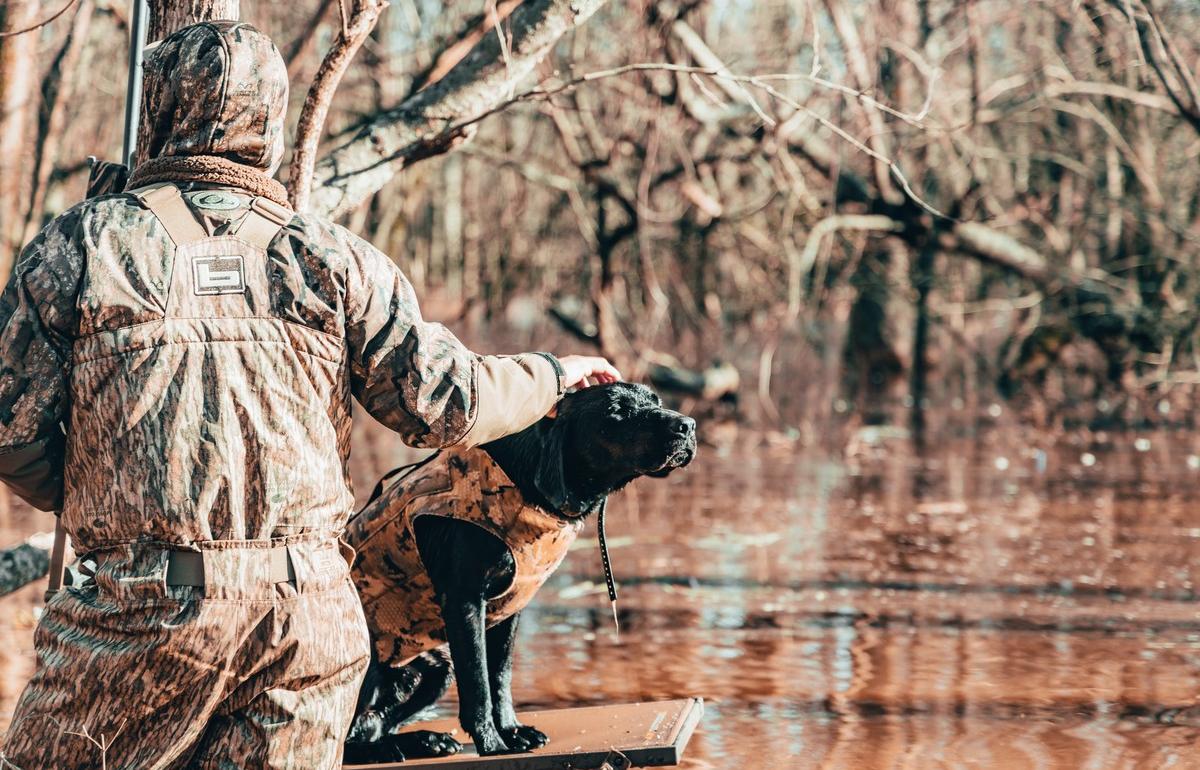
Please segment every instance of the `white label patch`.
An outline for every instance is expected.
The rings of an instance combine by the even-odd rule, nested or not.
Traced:
[[[195,256],[192,261],[194,280],[194,292],[198,295],[236,294],[245,292],[244,261],[241,255],[231,255],[227,256]]]

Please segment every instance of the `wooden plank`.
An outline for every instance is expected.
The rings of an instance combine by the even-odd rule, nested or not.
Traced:
[[[524,712],[519,714],[522,723],[537,727],[550,738],[549,745],[531,752],[480,758],[468,742],[462,754],[431,759],[414,759],[399,763],[345,766],[366,770],[415,770],[421,768],[436,768],[440,770],[553,770],[601,768],[607,761],[612,768],[671,766],[679,764],[685,748],[703,713],[703,703],[699,697],[668,701]],[[460,740],[464,738],[454,718],[409,725],[401,731],[428,730],[454,733]]]

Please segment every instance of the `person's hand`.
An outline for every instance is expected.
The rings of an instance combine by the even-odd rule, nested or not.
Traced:
[[[564,377],[567,389],[588,387],[595,384],[604,384],[616,382],[621,380],[621,374],[614,366],[603,357],[571,355],[558,358],[564,372]],[[551,409],[547,416],[553,418],[557,413],[557,403]]]
[[[603,357],[570,355],[558,359],[563,368],[565,377],[565,385],[567,389],[586,387],[595,384],[604,384],[616,382],[621,379],[621,374],[614,366]]]

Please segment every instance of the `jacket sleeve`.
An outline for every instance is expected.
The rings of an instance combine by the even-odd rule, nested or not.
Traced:
[[[65,443],[64,423],[67,419],[71,340],[75,326],[75,299],[80,258],[70,233],[78,221],[77,212],[70,212],[50,224],[22,251],[0,300],[0,478],[32,506],[44,510],[59,510],[62,504]]]
[[[424,321],[411,285],[391,259],[361,239],[342,230],[351,257],[346,288],[347,339],[352,392],[370,415],[401,435],[407,444],[418,447],[475,446],[524,429],[544,416],[564,391],[561,365],[549,354],[528,354],[513,356],[482,356],[471,352],[443,325]]]

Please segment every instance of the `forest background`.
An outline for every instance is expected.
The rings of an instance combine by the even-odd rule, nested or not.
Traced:
[[[286,57],[292,82],[289,148],[297,148],[279,172],[299,207],[335,216],[392,256],[413,282],[426,310],[481,350],[600,350],[634,378],[649,379],[692,411],[795,438],[818,440],[830,425],[890,424],[906,430],[985,421],[1003,412],[1040,425],[1192,423],[1200,359],[1200,7],[1190,0],[757,0],[476,0],[452,5],[423,0],[301,0],[285,3],[226,0],[154,0],[150,41],[193,19],[241,17],[271,34]],[[84,197],[89,154],[116,161],[120,153],[130,17],[128,3],[105,0],[2,0],[0,15],[0,276],[43,224]]]

